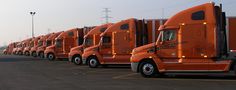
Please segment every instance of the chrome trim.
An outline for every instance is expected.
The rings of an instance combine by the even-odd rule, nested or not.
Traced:
[[[224,72],[224,70],[165,70],[165,72]]]
[[[138,62],[134,63],[132,61],[131,66],[131,68],[133,72],[138,72],[138,65],[139,63]]]
[[[230,52],[229,41],[229,18],[226,18],[226,34],[227,42],[226,40],[227,44],[227,52]]]
[[[152,42],[154,43],[156,40],[156,23],[154,19],[152,21]]]

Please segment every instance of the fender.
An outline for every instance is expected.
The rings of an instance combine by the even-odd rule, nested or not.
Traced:
[[[102,57],[97,51],[91,51],[93,50],[90,51],[85,51],[87,52],[83,53],[82,58],[86,60],[87,62],[87,58],[90,56],[95,55],[101,63]]]
[[[159,71],[160,72],[164,72],[165,70],[164,65],[160,58],[158,56],[157,57],[155,53],[150,53],[142,52],[144,53],[140,53],[133,55],[132,54],[131,61],[132,62],[138,62],[140,64],[141,61],[147,59],[152,59],[155,63],[157,67],[157,68]]]
[[[47,53],[51,53],[55,54],[55,50],[53,49],[48,49],[44,51],[45,55],[49,54]]]
[[[78,55],[82,56],[83,52],[80,51],[80,50],[76,50],[71,52],[67,55],[70,57],[73,57],[74,55]]]

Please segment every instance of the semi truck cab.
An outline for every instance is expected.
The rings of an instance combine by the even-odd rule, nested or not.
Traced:
[[[232,66],[235,71],[235,64],[232,64],[233,61],[228,57],[229,53],[227,45],[226,22],[225,24],[226,19],[225,14],[220,6],[217,6],[213,3],[208,3],[194,7],[188,9],[180,12],[174,16],[169,19],[164,25],[160,26],[159,31],[160,33],[158,37],[156,42],[151,44],[136,48],[132,51],[131,64],[132,70],[135,72],[140,72],[142,76],[147,77],[151,77],[157,75],[161,75],[165,73],[185,72],[229,72]]]
[[[98,26],[88,32],[84,37],[84,41],[82,45],[78,46],[75,47],[71,49],[69,55],[68,54],[69,60],[70,61],[74,63],[74,64],[78,65],[82,64],[82,56],[84,49],[98,44],[100,40],[100,34],[102,33],[113,24],[110,23],[109,24],[105,24],[100,26]]]
[[[53,33],[49,33],[51,34],[48,34],[42,37],[38,42],[38,47],[36,51],[38,57],[39,56],[40,58],[44,58],[44,51],[46,47],[46,40],[49,36],[53,35]]]
[[[37,57],[37,53],[36,53],[38,46],[38,42],[40,39],[41,37],[42,39],[42,36],[37,36],[39,37],[35,37],[33,40],[32,44],[31,45],[32,47],[30,49],[30,55],[34,57]]]
[[[131,56],[132,48],[137,47],[156,41],[154,40],[157,34],[155,32],[158,28],[154,27],[159,25],[159,20],[139,20],[132,18],[130,19],[124,20],[117,23],[108,28],[105,32],[101,34],[101,39],[98,45],[93,46],[85,49],[83,55],[82,54],[83,62],[87,64],[92,68],[96,68],[100,65],[117,64],[125,64],[129,65],[130,64],[130,60],[129,59]]]
[[[60,59],[68,58],[68,54],[70,51],[70,49],[74,47],[82,44],[83,43],[84,29],[85,28],[77,28],[73,29],[63,32],[56,38],[55,39],[55,44],[46,48],[45,53],[45,55],[49,60]]]

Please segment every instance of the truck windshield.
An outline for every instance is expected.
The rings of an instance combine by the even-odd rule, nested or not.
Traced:
[[[62,47],[62,42],[63,44],[62,40],[63,41],[62,39],[57,39],[55,43],[56,45],[56,47]]]
[[[86,38],[85,41],[85,45],[88,46],[92,46],[93,44],[93,39],[91,38]]]
[[[50,46],[52,44],[51,40],[47,40],[46,45],[46,46]]]
[[[43,45],[43,41],[39,41],[38,44],[39,47]]]
[[[30,44],[30,47],[34,47],[34,43],[32,41]]]

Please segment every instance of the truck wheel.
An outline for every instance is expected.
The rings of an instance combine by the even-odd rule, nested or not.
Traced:
[[[28,56],[29,53],[27,52],[25,52],[25,56]]]
[[[20,50],[19,55],[23,55],[23,51],[22,53]]]
[[[99,65],[99,61],[96,59],[98,58],[92,57],[88,59],[88,64],[90,68],[97,68]]]
[[[140,65],[139,70],[142,76],[145,77],[150,78],[148,77],[153,77],[157,74],[157,70],[156,65],[152,62],[142,62]]]
[[[40,58],[44,58],[44,53],[42,52],[40,52],[39,55]]]
[[[49,53],[48,56],[48,60],[52,61],[55,60],[55,55],[53,53]]]
[[[32,55],[33,57],[37,57],[37,56],[36,52],[33,52]]]
[[[79,55],[75,55],[77,56],[74,56],[72,60],[74,64],[79,65],[83,64],[82,63],[82,59]]]

